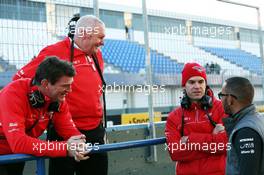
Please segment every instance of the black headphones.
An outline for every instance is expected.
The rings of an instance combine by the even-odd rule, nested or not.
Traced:
[[[28,97],[30,105],[34,108],[37,109],[43,107],[45,104],[45,96],[39,91],[37,86],[36,85],[34,78],[31,83],[30,92],[28,93]],[[49,104],[48,108],[48,112],[59,112],[60,103],[56,101]],[[26,133],[30,133],[32,130],[38,123],[40,119],[41,115],[39,113],[39,116],[37,120],[36,119],[32,126],[26,129]],[[48,126],[50,124],[50,120],[49,122]]]
[[[214,121],[213,120],[211,116],[209,115],[208,110],[213,107],[213,102],[212,97],[208,95],[208,92],[210,88],[207,85],[205,92],[205,94],[199,101],[202,109],[205,110],[207,116],[211,124],[215,127],[217,123]],[[189,109],[191,106],[191,100],[188,96],[185,90],[184,90],[183,94],[184,94],[183,98],[182,98],[180,103],[182,108],[182,123],[181,132],[181,136],[184,136],[184,109]]]
[[[74,50],[74,37],[76,24],[77,22],[80,18],[80,14],[78,12],[76,15],[75,13],[68,23],[68,37],[71,38],[71,44],[70,61],[73,62]]]
[[[73,38],[75,33],[75,27],[77,22],[80,18],[80,14],[78,12],[76,15],[75,13],[68,23],[68,37]]]
[[[31,89],[29,93],[28,92],[28,97],[30,105],[34,108],[40,108],[44,106],[45,104],[45,98],[43,94],[39,91],[37,85],[36,87],[35,79],[33,79],[31,83]],[[57,102],[53,102],[49,104],[48,109],[49,113],[51,111],[55,112],[59,112],[59,108],[60,106],[59,102],[55,101]]]
[[[30,88],[30,92],[28,94],[28,98],[30,103],[33,108],[40,108],[44,106],[45,104],[45,98],[43,94],[41,93],[36,85],[36,82],[34,78],[33,78],[31,82]]]

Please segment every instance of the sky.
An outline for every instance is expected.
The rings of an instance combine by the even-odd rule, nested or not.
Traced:
[[[240,22],[248,24],[257,25],[257,13],[255,9],[240,6],[221,2],[214,0],[146,0],[148,10],[149,9],[167,11],[184,14],[208,17],[232,21]],[[262,27],[264,27],[264,0],[230,0],[232,1],[251,5],[260,7],[261,21]],[[142,3],[141,0],[99,0],[99,2],[105,2],[113,4],[117,4],[135,7],[141,7]]]

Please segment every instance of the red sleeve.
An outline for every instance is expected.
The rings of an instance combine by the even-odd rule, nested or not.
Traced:
[[[15,80],[22,78],[30,78],[34,77],[36,71],[39,64],[44,60],[46,56],[52,54],[49,51],[48,47],[44,48],[39,54],[39,55],[32,60],[27,64],[20,69],[13,77],[12,79]]]
[[[66,142],[48,142],[44,141],[28,136],[25,132],[25,119],[28,114],[28,108],[26,103],[27,97],[25,94],[21,93],[18,89],[11,85],[8,89],[6,89],[1,92],[0,109],[0,115],[2,123],[2,128],[8,143],[13,153],[18,153],[31,154],[37,156],[60,157],[67,155],[67,146]]]
[[[202,151],[214,153],[226,153],[227,139],[228,141],[226,132],[222,132],[222,133],[215,134],[209,133],[190,133],[189,138],[189,142],[192,143],[197,143],[210,145],[210,144],[212,145],[207,148],[209,149],[202,149]],[[214,114],[217,116],[212,116],[213,119],[219,124],[223,124],[222,120],[226,115],[224,112],[224,110],[221,103],[218,103],[215,105],[216,111]]]
[[[60,136],[64,138],[64,140],[68,140],[71,136],[77,135],[81,135],[81,134],[77,129],[73,121],[72,120],[71,114],[70,114],[68,106],[66,102],[61,103],[60,112],[55,112],[53,118],[53,123],[56,130]]]
[[[208,153],[199,151],[194,151],[190,149],[184,149],[184,144],[181,145],[180,142],[181,137],[179,128],[178,127],[180,124],[180,120],[176,120],[182,116],[178,113],[177,115],[177,111],[174,111],[170,113],[167,119],[165,131],[166,140],[167,142],[167,147],[170,154],[172,160],[175,161],[186,161],[199,159],[203,158],[208,157]]]

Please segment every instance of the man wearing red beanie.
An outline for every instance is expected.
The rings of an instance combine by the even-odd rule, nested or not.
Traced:
[[[183,97],[181,100],[181,106],[172,111],[169,115],[167,121],[165,131],[167,142],[167,146],[172,160],[176,162],[176,174],[179,175],[223,175],[225,174],[225,167],[226,149],[228,149],[227,138],[224,127],[222,124],[222,119],[225,115],[221,102],[214,97],[212,91],[207,84],[206,70],[200,65],[196,63],[186,63],[182,72],[182,79]]]

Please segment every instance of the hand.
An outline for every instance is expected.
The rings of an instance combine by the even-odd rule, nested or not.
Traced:
[[[215,134],[221,133],[225,131],[225,127],[221,124],[216,124],[216,125],[212,133]]]
[[[84,155],[88,155],[93,148],[92,149],[93,145],[92,147],[90,143],[85,143],[87,144],[81,144],[77,147],[76,151],[81,154]]]
[[[74,159],[79,162],[81,160],[85,160],[89,158],[89,157],[84,155],[85,149],[85,136],[83,135],[79,135],[77,136],[73,136],[69,138],[67,142],[67,146],[68,156],[76,158]]]
[[[86,152],[82,152],[84,153],[76,151],[75,154],[74,159],[76,160],[74,161],[80,162],[82,160],[86,160],[90,158],[90,157],[86,155]]]
[[[182,136],[180,142],[183,143],[187,143],[189,138],[188,136]]]

